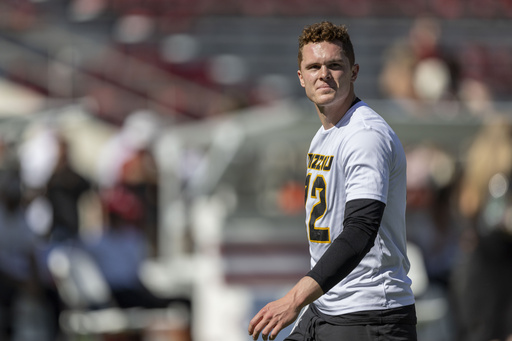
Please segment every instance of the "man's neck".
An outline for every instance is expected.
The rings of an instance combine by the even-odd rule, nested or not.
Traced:
[[[316,106],[319,117],[323,127],[327,130],[335,126],[343,117],[356,101],[357,98],[353,92],[347,99],[341,106],[326,106],[322,107]]]

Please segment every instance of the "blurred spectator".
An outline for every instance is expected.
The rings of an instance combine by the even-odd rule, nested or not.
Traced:
[[[391,46],[388,50],[385,55],[384,65],[379,78],[380,87],[383,94],[392,99],[398,100],[409,99],[413,99],[415,96],[413,84],[413,77],[416,60],[410,48],[406,42],[400,41]]]
[[[149,257],[149,248],[144,233],[138,226],[144,215],[144,208],[140,199],[123,186],[118,186],[114,188],[106,190],[102,193],[102,201],[104,206],[106,219],[104,231],[101,236],[85,240],[85,248],[93,257],[110,287],[115,302],[122,308],[135,307],[143,307],[154,308],[167,306],[170,301],[156,297],[142,283],[139,276],[139,270],[143,261]]]
[[[495,114],[493,103],[493,96],[492,91],[488,85],[481,81],[473,78],[467,78],[462,80],[460,84],[458,96],[463,108],[471,115],[478,117],[486,117]]]
[[[24,199],[27,203],[27,221],[30,227],[38,236],[43,237],[36,254],[40,283],[40,289],[44,296],[53,324],[48,324],[49,331],[56,336],[60,333],[58,321],[62,307],[56,288],[50,278],[47,268],[47,255],[54,246],[66,243],[75,243],[79,242],[80,214],[79,204],[82,196],[92,189],[90,182],[79,174],[74,168],[69,159],[70,152],[68,142],[58,133],[54,127],[44,125],[36,127],[34,132],[28,132],[29,137],[21,145],[19,150]]]
[[[144,233],[149,244],[151,256],[156,256],[158,252],[157,248],[158,202],[159,194],[158,176],[156,162],[153,153],[147,149],[141,149],[123,164],[120,183],[140,200],[144,214],[138,225]]]
[[[473,141],[465,156],[464,174],[461,180],[461,186],[459,196],[459,209],[463,217],[467,219],[469,226],[474,230],[480,228],[484,214],[483,211],[488,198],[489,182],[492,177],[497,173],[510,174],[512,171],[512,128],[505,118],[498,117],[484,126],[480,131]]]
[[[161,128],[158,120],[151,112],[139,111],[130,115],[119,132],[108,142],[99,160],[99,184],[102,189],[109,189],[121,186],[137,197],[141,204],[144,215],[137,221],[137,225],[141,230],[149,244],[151,255],[156,255],[157,251],[158,191],[159,187],[158,183],[159,177],[157,165],[152,150],[153,142]]]
[[[124,122],[120,129],[106,144],[102,152],[99,156],[98,165],[98,180],[100,188],[108,188],[112,187],[121,181],[122,171],[123,165],[131,158],[142,150],[150,150],[154,140],[157,136],[161,127],[159,118],[151,111],[142,110],[131,113]]]
[[[79,229],[79,202],[82,195],[92,188],[90,182],[78,173],[70,162],[68,142],[54,128],[42,127],[42,129],[36,128],[36,132],[23,143],[20,148],[20,162],[25,196],[29,204],[29,222],[34,230],[43,235],[51,242],[60,242],[78,237]]]
[[[416,101],[428,104],[436,103],[442,100],[454,99],[456,90],[457,67],[440,45],[441,27],[439,22],[435,18],[420,17],[414,21],[406,39],[400,39],[387,51],[383,68],[379,77],[381,92],[388,97],[404,104],[415,104]]]
[[[449,152],[441,147],[427,143],[422,143],[406,150],[407,162],[407,207],[406,216],[407,236],[410,247],[409,252],[420,252],[421,257],[417,258],[421,263],[414,263],[415,257],[411,257],[412,265],[413,284],[417,285],[419,290],[415,291],[418,302],[418,308],[422,317],[418,327],[418,339],[452,341],[455,331],[452,315],[453,309],[451,299],[450,282],[454,268],[458,265],[459,245],[461,227],[455,203],[459,169],[455,159]],[[426,276],[423,289],[421,276],[416,275],[423,270]]]
[[[22,203],[21,181],[16,169],[2,172],[0,179],[0,310],[1,315],[0,322],[1,326],[0,339],[9,340],[20,332],[18,322],[19,316],[16,312],[16,308],[24,297],[28,296],[33,300],[39,300],[39,295],[35,256],[35,250],[37,243],[37,237],[30,229],[25,219],[25,213]],[[22,326],[22,328],[30,328],[30,326]]]
[[[429,145],[421,145],[407,151],[408,166],[407,171],[407,235],[409,240],[418,246],[422,251],[429,280],[432,284],[439,285],[446,289],[458,250],[458,234],[460,228],[455,220],[454,209],[452,202],[456,171],[455,161],[452,156],[440,148]]]
[[[49,233],[50,242],[61,242],[70,239],[77,239],[79,235],[80,220],[79,211],[79,204],[81,196],[92,188],[90,182],[74,170],[69,159],[69,147],[67,142],[61,137],[57,137],[57,144],[58,150],[56,163],[53,171],[46,185],[46,196],[52,208],[52,224]]]
[[[512,225],[508,220],[486,234],[479,237],[475,250],[468,255],[466,271],[462,276],[456,277],[455,281],[459,281],[458,304],[457,314],[459,323],[459,341],[504,340],[510,340],[512,336],[512,294],[511,290],[512,284]],[[506,193],[508,210],[511,210],[510,193]]]
[[[512,226],[511,222],[512,202],[511,190],[512,158],[512,126],[506,121],[499,119],[483,127],[468,150],[466,167],[462,182],[459,204],[461,212],[468,222],[462,245],[462,254],[452,280],[453,291],[457,310],[455,314],[457,318],[458,340],[464,341],[495,340],[509,340],[512,336],[512,290]]]

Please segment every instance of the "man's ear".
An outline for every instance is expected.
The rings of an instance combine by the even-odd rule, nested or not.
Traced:
[[[355,82],[357,78],[359,70],[359,64],[355,64],[352,66],[352,70],[351,81],[354,82]]]
[[[302,87],[305,87],[304,80],[303,78],[300,70],[298,70],[297,73],[299,80],[300,83]]]

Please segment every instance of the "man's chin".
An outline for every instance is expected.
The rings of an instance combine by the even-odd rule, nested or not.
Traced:
[[[335,99],[334,96],[329,94],[330,95],[325,95],[317,96],[314,102],[318,105],[321,106],[325,106],[333,103]]]

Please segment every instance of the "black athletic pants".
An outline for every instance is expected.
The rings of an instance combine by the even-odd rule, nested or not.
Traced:
[[[346,341],[417,341],[416,326],[416,314],[414,305],[391,309],[375,311],[366,311],[336,316],[323,315],[312,303],[300,318],[291,334],[284,341]]]

